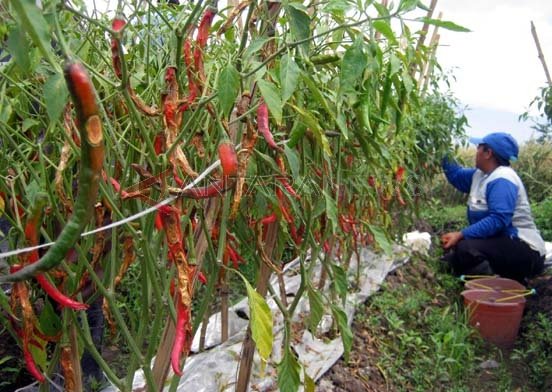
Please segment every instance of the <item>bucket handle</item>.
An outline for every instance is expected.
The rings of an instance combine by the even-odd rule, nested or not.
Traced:
[[[511,296],[498,299],[494,302],[503,302],[518,298],[536,294],[536,290],[535,289],[531,289],[529,290],[522,290],[525,292],[518,294],[516,294]]]

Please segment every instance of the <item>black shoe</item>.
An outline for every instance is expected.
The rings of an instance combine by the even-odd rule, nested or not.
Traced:
[[[494,272],[491,267],[488,261],[486,260],[485,260],[476,266],[466,271],[465,271],[464,275],[494,275]]]

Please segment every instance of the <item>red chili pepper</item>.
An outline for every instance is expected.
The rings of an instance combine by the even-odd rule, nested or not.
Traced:
[[[375,176],[370,175],[368,178],[368,183],[371,187],[375,188],[376,186],[376,181],[374,177]]]
[[[45,377],[44,376],[38,369],[27,344],[24,343],[23,351],[26,367],[30,374],[40,383],[42,383],[46,381]]]
[[[395,174],[395,179],[397,182],[401,182],[403,180],[405,172],[405,168],[401,166],[399,166],[396,171]]]
[[[261,219],[260,223],[264,226],[275,222],[277,218],[276,214],[275,213],[271,213],[273,214],[268,215]]]
[[[272,148],[280,151],[283,149],[277,145],[269,128],[268,108],[265,102],[261,102],[257,110],[257,124],[258,130],[264,138],[268,145]]]
[[[154,140],[154,149],[156,154],[158,155],[162,154],[165,150],[166,141],[165,140],[165,136],[163,132],[159,132],[155,137]]]
[[[182,354],[185,349],[187,350],[187,339],[190,316],[190,311],[182,302],[179,295],[177,298],[177,313],[175,338],[171,354],[171,361],[173,372],[179,376],[183,376],[180,363]]]
[[[225,176],[235,176],[238,172],[238,160],[236,152],[234,146],[230,141],[224,141],[219,144],[218,151],[219,158],[221,163],[223,174]]]
[[[36,278],[42,289],[55,301],[61,306],[76,310],[86,310],[88,307],[88,305],[74,300],[60,292],[54,285],[50,283],[46,277],[42,274],[37,274]]]

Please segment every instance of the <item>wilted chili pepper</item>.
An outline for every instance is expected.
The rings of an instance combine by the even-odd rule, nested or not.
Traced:
[[[286,177],[282,176],[276,176],[276,179],[281,183],[288,193],[300,201],[300,197],[289,183]],[[276,156],[276,162],[283,174],[286,172],[283,160],[280,156]]]
[[[283,149],[277,145],[269,128],[268,108],[265,102],[261,102],[257,110],[257,124],[258,130],[264,138],[268,145],[272,148],[280,151]]]
[[[20,308],[21,312],[20,318],[22,323],[21,327],[14,325],[14,328],[21,339],[22,343],[22,348],[26,367],[30,374],[38,381],[42,383],[45,379],[44,375],[39,371],[37,367],[29,347],[33,339],[34,323],[35,315],[29,297],[29,290],[26,282],[17,282],[13,285],[10,299],[12,312],[15,314],[18,307]],[[19,266],[11,266],[11,272],[14,273],[21,267]],[[12,319],[12,323],[15,323],[16,319]]]
[[[27,266],[15,273],[0,278],[0,282],[12,282],[27,279],[41,271],[46,271],[58,265],[71,247],[75,244],[90,218],[98,190],[104,156],[104,150],[102,126],[95,94],[95,90],[86,70],[82,64],[74,62],[68,62],[65,67],[65,76],[67,84],[76,108],[81,141],[81,161],[79,177],[79,188],[73,214],[65,226],[54,244],[38,262]]]
[[[195,69],[200,80],[203,85],[205,78],[204,72],[203,57],[203,53],[206,46],[209,32],[212,22],[216,13],[216,9],[212,7],[208,7],[205,12],[200,22],[198,29],[196,41],[196,45],[194,49],[194,59]]]
[[[176,265],[178,278],[178,294],[176,297],[177,315],[175,340],[171,354],[171,361],[173,370],[176,374],[181,375],[180,361],[183,351],[188,349],[188,344],[191,334],[190,323],[191,319],[192,285],[190,281],[191,270],[190,270],[182,242],[182,235],[180,227],[180,213],[176,208],[168,206],[161,206],[159,210],[169,250],[168,256],[171,261]]]
[[[111,40],[112,62],[115,74],[118,79],[122,79],[122,69],[120,53],[120,43],[119,38],[114,36]],[[119,18],[115,18],[112,22],[112,30],[116,33],[120,33],[126,24],[124,20]]]

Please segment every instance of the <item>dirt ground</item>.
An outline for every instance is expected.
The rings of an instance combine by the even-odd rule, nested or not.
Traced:
[[[379,346],[377,336],[372,336],[366,324],[366,318],[355,317],[352,327],[354,335],[353,349],[348,363],[341,359],[319,380],[316,391],[321,392],[351,392],[364,391],[369,392],[396,391],[397,389],[392,380],[386,378],[383,369],[378,368]],[[520,330],[521,336],[538,313],[544,313],[552,321],[552,275],[548,274],[532,280],[527,287],[536,289],[537,295],[528,297]],[[396,285],[407,284],[419,285],[423,284],[426,288],[431,286],[431,280],[436,278],[423,263],[409,263],[389,275],[386,279],[386,290],[392,290]],[[482,370],[472,386],[465,386],[471,391],[489,391],[485,385],[492,385],[498,376],[491,371]],[[513,363],[509,368],[515,385],[524,385],[525,381],[523,372]],[[365,309],[364,305],[357,310],[356,315],[362,314]],[[521,391],[520,387],[516,386],[515,391]],[[552,389],[552,379],[550,385]]]

